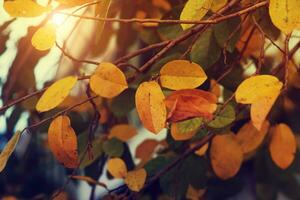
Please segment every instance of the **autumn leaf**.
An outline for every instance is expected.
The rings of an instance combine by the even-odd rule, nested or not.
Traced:
[[[77,77],[73,76],[69,76],[67,77],[57,81],[54,83],[47,89],[39,100],[36,106],[36,110],[40,112],[44,112],[52,109],[56,107],[61,103],[63,102],[66,97],[67,97],[77,81]]]
[[[51,122],[51,123],[48,130],[48,143],[51,150],[58,161],[68,168],[74,168],[78,167],[78,163],[77,142],[77,137],[72,127],[71,126],[69,117],[65,116],[60,116],[56,118]]]
[[[210,150],[210,154],[212,167],[214,171],[218,177],[224,180],[228,179],[236,175],[240,168],[243,160],[243,152],[241,147],[238,142],[236,136],[232,133],[228,133],[230,134],[224,134],[215,136],[212,141]]]
[[[212,3],[211,10],[214,12],[216,12],[220,9],[226,5],[228,0],[213,0]]]
[[[298,0],[270,0],[269,5],[269,11],[271,19],[274,25],[278,28],[283,32],[287,34],[291,33],[294,29],[296,29],[300,28],[299,14],[300,4]]]
[[[262,126],[261,130],[257,130],[253,125],[251,121],[241,127],[236,136],[238,142],[241,146],[244,154],[246,154],[250,153],[255,150],[260,146],[264,139],[268,131],[269,127],[269,122],[267,121],[264,122]]]
[[[145,82],[139,85],[139,86],[136,92],[135,99],[136,106],[139,117],[145,128],[152,132],[157,134],[158,133],[165,127],[166,117],[167,111],[166,113],[166,108],[164,102],[165,97],[159,85],[155,81],[151,81],[149,82]]]
[[[283,85],[275,76],[267,75],[259,75],[257,76],[253,76],[243,81],[239,86],[236,91],[235,99],[238,103],[247,104],[251,104],[251,119],[255,127],[260,130],[262,125],[273,105],[280,93],[280,91]]]
[[[99,65],[90,79],[90,86],[93,92],[94,92],[98,95],[105,98],[112,98],[119,95],[123,91],[128,88],[128,87],[125,75],[123,73],[118,67],[111,63],[104,62]]]
[[[135,154],[136,158],[137,158],[141,159],[143,163],[151,159],[155,149],[155,148],[161,143],[157,141],[152,139],[147,139],[137,146]]]
[[[206,151],[207,152],[209,145],[209,143],[207,143],[205,144],[194,152],[196,155],[201,156],[205,155]],[[190,144],[190,148],[193,148],[196,144],[197,146],[197,142],[192,143]]]
[[[111,129],[108,137],[110,138],[115,137],[124,142],[126,142],[137,134],[137,132],[136,128],[131,125],[127,124],[120,124],[113,126]]]
[[[203,69],[198,64],[185,60],[173,60],[164,65],[160,71],[160,82],[163,87],[174,90],[189,89],[193,89],[200,86],[207,78],[207,77]]]
[[[82,5],[90,2],[93,2],[93,0],[58,0],[56,1],[63,5],[71,7],[76,6]]]
[[[44,7],[38,4],[34,1],[30,0],[17,0],[9,1],[5,0],[3,6],[6,12],[12,17],[36,17],[41,15],[46,12],[50,10],[50,7]]]
[[[200,20],[204,17],[211,7],[213,1],[211,0],[188,0],[183,9],[180,16],[180,20]],[[193,26],[194,25],[188,24],[181,24],[181,25],[184,31],[185,30]]]
[[[147,174],[146,170],[143,167],[142,169],[138,169],[133,171],[128,172],[124,180],[124,181],[130,190],[137,192],[138,192],[142,189],[144,185],[146,180]]]
[[[289,126],[285,124],[281,123],[271,128],[271,138],[269,146],[269,150],[271,155],[272,160],[274,161],[276,165],[282,169],[286,169],[287,168],[291,165],[295,158],[296,149],[297,147],[296,140],[295,136]]]
[[[13,136],[7,143],[2,151],[0,155],[0,172],[2,172],[5,167],[8,160],[11,155],[16,147],[17,144],[20,138],[21,134],[20,130],[13,135]]]
[[[115,178],[122,178],[126,177],[127,173],[127,168],[125,163],[122,159],[118,158],[113,158],[109,160],[108,159],[107,165],[107,169],[110,174]]]
[[[190,139],[196,134],[202,123],[202,119],[200,118],[193,118],[195,119],[191,119],[184,121],[180,122],[171,124],[171,134],[174,140],[179,141],[187,140]]]
[[[38,29],[34,34],[31,41],[32,45],[36,48],[35,49],[42,51],[48,50],[55,44],[56,38],[56,30],[54,25],[52,24],[48,24]]]
[[[202,117],[210,120],[213,116],[212,114],[216,111],[217,107],[217,100],[216,96],[212,93],[206,91],[194,89],[188,89],[186,90],[180,90],[172,92],[166,99],[165,102],[167,108],[169,112],[168,117],[168,122],[176,122],[191,118],[198,117]]]

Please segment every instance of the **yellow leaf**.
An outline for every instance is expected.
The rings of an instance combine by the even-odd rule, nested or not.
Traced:
[[[4,1],[4,8],[7,13],[12,17],[36,17],[41,15],[46,12],[50,10],[50,7],[45,7],[41,6],[34,1],[30,0],[14,0],[10,1]]]
[[[188,0],[183,9],[180,16],[180,20],[201,20],[211,8],[212,2],[214,0]],[[184,31],[185,30],[193,26],[192,24],[181,24],[181,25]]]
[[[0,172],[2,172],[5,167],[7,162],[9,158],[13,152],[18,142],[21,135],[21,132],[19,131],[18,130],[8,142],[5,146],[0,155]]]
[[[295,158],[296,148],[297,147],[296,140],[295,136],[290,128],[285,124],[282,123],[277,125],[271,129],[271,140],[269,146],[269,148],[272,160],[276,163],[276,165],[282,169],[285,169],[289,167],[292,163]]]
[[[145,183],[147,175],[146,170],[142,168],[143,169],[140,169],[128,172],[124,180],[129,189],[133,191],[138,192],[142,189]]]
[[[104,62],[99,65],[93,75],[91,76],[90,81],[90,86],[93,92],[102,97],[108,98],[112,98],[119,95],[121,92],[128,88],[125,75],[124,74],[118,67],[111,63]]]
[[[278,28],[283,32],[287,34],[291,33],[294,29],[300,28],[300,24],[299,15],[300,5],[299,0],[270,0],[269,5],[269,11],[271,19],[274,25]]]
[[[57,2],[61,3],[59,4],[63,4],[63,5],[72,7],[73,6],[77,6],[85,4],[91,2],[93,2],[93,0],[57,0]]]
[[[193,89],[201,85],[207,78],[207,77],[203,69],[198,64],[185,60],[173,60],[164,65],[160,71],[160,81],[162,86],[166,88],[174,90],[189,89]]]
[[[262,125],[274,103],[279,95],[283,84],[275,76],[267,75],[260,75],[258,76],[254,76],[247,79],[242,82],[237,89],[235,97],[238,103],[247,104],[252,104],[251,109],[251,119],[255,127],[260,130]]]
[[[220,9],[226,5],[228,0],[213,0],[212,4],[211,9],[213,12],[216,12]]]
[[[125,163],[122,159],[118,158],[113,158],[109,160],[107,164],[107,169],[110,174],[115,178],[124,178],[127,174],[127,168]]]
[[[238,132],[236,136],[238,142],[241,146],[244,154],[246,154],[250,153],[255,150],[260,146],[264,139],[268,131],[269,126],[269,122],[267,121],[265,121],[262,126],[261,130],[258,131],[253,125],[252,122],[249,122],[244,125]]]
[[[77,142],[77,137],[74,131],[71,126],[70,121],[70,119],[66,116],[60,116],[56,118],[51,122],[51,123],[48,130],[48,141],[49,147],[58,161],[68,168],[74,168],[78,167],[78,163]]]
[[[52,24],[48,24],[38,29],[34,34],[31,41],[32,45],[38,50],[43,51],[50,49],[55,44],[56,38],[56,30],[54,25]]]
[[[61,103],[63,102],[66,97],[67,97],[77,81],[77,77],[73,76],[69,76],[67,77],[57,81],[54,83],[47,89],[39,100],[36,106],[36,110],[40,112],[44,112],[52,109],[56,107]]]
[[[229,133],[229,134],[218,135],[213,138],[211,145],[210,152],[212,168],[218,177],[224,180],[228,179],[236,175],[239,170],[243,160],[243,154],[242,149],[237,140],[235,135],[233,133]]]
[[[165,98],[163,93],[159,85],[155,81],[151,81],[149,82],[145,82],[139,85],[139,86],[136,92],[135,99],[136,106],[139,117],[145,128],[154,133],[159,133],[165,126],[167,113],[164,101]]]
[[[131,125],[127,124],[120,124],[113,126],[111,129],[108,137],[110,138],[115,137],[119,139],[124,142],[128,141],[130,139],[136,135],[137,133],[137,132],[136,128]]]

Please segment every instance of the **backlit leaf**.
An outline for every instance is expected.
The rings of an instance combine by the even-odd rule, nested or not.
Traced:
[[[147,174],[146,170],[143,168],[141,169],[140,169],[128,172],[124,180],[129,189],[133,191],[138,192],[142,189],[144,185],[146,180]]]
[[[91,2],[93,2],[93,0],[57,0],[60,4],[64,4],[63,5],[72,7],[73,6],[77,6],[85,4]]]
[[[34,34],[31,41],[32,45],[38,50],[43,51],[50,49],[55,44],[56,38],[56,31],[55,26],[51,24],[48,24],[38,29]]]
[[[286,169],[287,168],[291,165],[295,158],[296,149],[297,145],[296,144],[296,140],[295,136],[292,131],[289,127],[288,125],[281,123],[271,128],[271,140],[269,146],[269,148],[272,160],[276,163],[276,165],[282,169]]]
[[[9,158],[13,152],[20,138],[21,134],[20,130],[13,135],[13,136],[7,143],[2,151],[0,155],[0,172],[2,172],[5,167],[7,162]]]
[[[274,25],[278,28],[283,32],[287,34],[292,32],[295,29],[300,28],[300,24],[299,15],[300,4],[298,0],[270,0],[269,5],[269,11],[271,19]]]
[[[46,12],[50,10],[50,7],[44,7],[38,4],[34,1],[30,0],[5,0],[3,5],[6,12],[12,17],[36,17],[41,15]]]
[[[74,168],[78,167],[78,163],[77,142],[77,137],[72,127],[71,128],[70,120],[68,116],[60,116],[56,118],[51,122],[51,123],[48,130],[48,142],[50,149],[54,155],[56,159],[68,168]]]
[[[90,79],[90,86],[93,92],[102,97],[108,98],[112,98],[119,95],[121,92],[128,88],[126,78],[124,74],[118,67],[111,63],[108,63],[104,62],[99,65]]]
[[[164,102],[165,97],[160,87],[157,82],[153,81],[149,81],[151,82],[145,82],[139,85],[139,86],[136,92],[135,99],[136,106],[139,117],[145,128],[146,128],[150,131],[157,134],[158,133],[165,127],[166,117],[167,113],[166,112],[166,108]]]
[[[198,64],[185,60],[174,60],[170,62],[169,62],[163,66],[160,72],[160,81],[162,86],[173,90],[188,89],[192,89],[200,86],[207,78],[207,77],[203,69]]]
[[[212,0],[188,0],[184,7],[184,8],[180,16],[180,20],[200,20],[204,17],[211,7],[212,3]],[[193,26],[194,25],[188,24],[181,24],[181,25],[184,31],[185,30]]]
[[[218,135],[213,138],[211,145],[210,152],[212,168],[218,177],[224,180],[228,179],[236,175],[239,170],[243,160],[243,154],[242,149],[233,133],[229,133],[229,134]]]
[[[242,149],[244,154],[250,153],[255,150],[260,146],[264,139],[268,131],[269,127],[269,122],[267,121],[264,122],[262,126],[261,130],[258,131],[253,125],[251,121],[247,123],[238,131],[238,132],[236,136],[239,144],[241,145]]]
[[[212,93],[206,91],[194,89],[187,89],[185,90],[180,90],[172,92],[166,99],[165,102],[167,108],[169,112],[168,117],[168,122],[176,122],[195,117],[203,117],[211,120],[213,114],[217,108],[217,100],[216,96]]]
[[[283,84],[275,76],[267,75],[260,75],[258,76],[254,76],[247,79],[242,82],[237,89],[235,97],[238,103],[247,104],[251,104],[251,119],[255,127],[260,130],[262,125],[279,94]]]
[[[39,100],[36,106],[36,110],[40,112],[44,112],[52,109],[58,106],[67,97],[77,81],[77,77],[73,76],[69,76],[67,77],[57,81],[54,83],[47,89]]]
[[[113,158],[109,160],[108,159],[107,165],[107,169],[110,174],[115,178],[122,178],[126,177],[127,173],[127,168],[125,163],[122,159],[118,158]]]
[[[108,137],[110,138],[115,137],[124,142],[128,141],[130,139],[136,135],[137,133],[137,132],[136,128],[131,125],[127,124],[120,124],[113,126],[111,129]]]

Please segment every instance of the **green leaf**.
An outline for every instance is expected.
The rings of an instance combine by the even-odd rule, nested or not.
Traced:
[[[184,133],[182,134],[189,132],[194,131],[200,127],[202,123],[202,118],[195,118],[187,120],[177,123],[177,127],[180,133]]]
[[[103,151],[108,155],[112,157],[121,157],[123,153],[124,149],[124,145],[121,141],[116,138],[112,138],[104,142],[103,147]]]
[[[110,109],[115,116],[119,117],[123,117],[127,115],[135,106],[135,91],[132,89],[127,89],[118,96],[113,99],[111,104]],[[127,106],[124,106],[125,105]]]
[[[93,163],[103,154],[102,145],[103,147],[103,138],[101,138],[99,137],[94,139],[92,143],[92,149],[93,157],[94,158],[90,159],[88,153],[85,153],[87,146],[88,139],[88,135],[87,133],[83,133],[78,136],[78,144],[79,158],[82,159],[84,152],[85,154],[85,155],[80,165],[80,168],[84,168],[91,165]]]
[[[13,152],[18,142],[21,135],[21,132],[19,131],[18,130],[8,142],[2,151],[0,155],[0,172],[2,172],[5,167],[7,162],[9,158]]]
[[[217,61],[220,57],[221,53],[221,49],[215,39],[212,29],[208,29],[202,34],[193,46],[190,55],[191,62],[192,61],[198,64],[204,68],[204,69],[209,67],[215,63],[217,62]]]
[[[146,163],[144,167],[147,172],[148,176],[153,176],[160,170],[170,162],[172,160],[169,158],[167,158],[163,156],[159,156],[155,158]]]
[[[162,38],[164,40],[168,40],[177,38],[177,37],[183,33],[183,31],[180,25],[178,24],[172,24],[160,23],[157,30],[159,34]],[[181,11],[182,11],[183,7],[181,6],[177,6],[175,7],[165,15],[161,18],[165,20],[166,19],[175,20],[179,19]]]
[[[220,114],[215,117],[215,119],[207,124],[209,128],[210,127],[212,128],[219,129],[225,127],[229,125],[233,122],[235,121],[235,112],[234,108],[230,105],[227,105]],[[218,113],[221,106],[219,106],[217,111],[216,112]]]
[[[241,31],[240,27],[238,31],[236,31],[236,30],[241,22],[240,17],[236,17],[228,20],[226,20],[213,26],[214,34],[216,40],[219,46],[223,49],[227,42],[227,50],[230,52],[233,52],[235,48],[235,46],[240,37]],[[235,33],[232,37],[231,33],[235,31]],[[228,41],[228,38],[229,39],[231,40]]]

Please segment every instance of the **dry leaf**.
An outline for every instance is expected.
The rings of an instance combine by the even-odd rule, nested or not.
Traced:
[[[175,91],[170,95],[166,98],[165,103],[168,110],[169,110],[168,119],[169,122],[175,122],[184,120],[189,118],[198,117],[203,117],[207,119],[212,119],[213,115],[217,108],[217,100],[216,96],[212,93],[206,91],[194,89],[183,90]]]
[[[67,97],[77,81],[77,77],[73,76],[69,76],[67,77],[57,81],[54,83],[47,89],[39,100],[36,106],[36,110],[40,112],[44,112],[52,109],[56,107],[61,103],[63,102],[66,97]]]
[[[69,117],[65,116],[60,116],[56,118],[51,122],[51,123],[48,130],[48,143],[51,150],[58,161],[68,168],[74,168],[78,167],[78,163],[77,142],[77,137],[71,125]]]
[[[162,86],[169,89],[175,90],[188,89],[192,89],[200,86],[207,78],[207,77],[203,69],[198,64],[185,60],[174,60],[169,62],[162,67],[160,71],[160,81]]]
[[[146,170],[142,168],[143,169],[140,169],[128,172],[124,180],[129,189],[133,191],[138,192],[142,189],[145,183],[147,175]]]
[[[115,178],[124,178],[127,174],[127,168],[125,163],[122,159],[118,158],[114,158],[110,159],[107,163],[107,169],[110,174]]]
[[[90,86],[93,92],[102,97],[107,98],[112,98],[119,95],[123,91],[128,88],[126,78],[124,74],[118,67],[111,63],[104,62],[99,65],[90,79]]]
[[[137,134],[137,132],[136,128],[131,125],[127,124],[120,124],[113,126],[111,129],[108,137],[110,138],[115,137],[124,142],[126,142]]]
[[[291,165],[295,158],[296,149],[297,147],[296,140],[295,136],[292,131],[289,127],[288,125],[281,123],[271,128],[271,140],[269,146],[269,148],[271,155],[272,160],[276,163],[276,165],[282,169],[286,169],[287,168]]]
[[[136,106],[139,117],[145,128],[152,132],[157,134],[158,133],[165,127],[166,117],[166,108],[164,102],[164,95],[159,85],[155,81],[151,81],[149,82],[145,82],[139,85],[139,86],[136,92],[135,99]]]
[[[2,172],[5,167],[7,162],[9,158],[13,152],[20,138],[21,134],[20,130],[13,135],[13,136],[7,143],[2,151],[0,155],[0,172]]]
[[[242,149],[237,140],[235,135],[233,133],[229,133],[229,134],[218,135],[213,138],[211,145],[210,152],[212,168],[218,177],[224,180],[228,179],[236,175],[238,172],[241,166],[243,159],[243,153]]]

